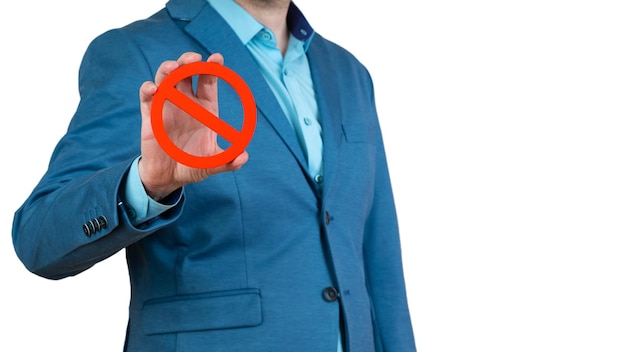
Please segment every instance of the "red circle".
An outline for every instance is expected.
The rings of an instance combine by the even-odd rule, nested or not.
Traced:
[[[199,168],[211,168],[221,166],[230,162],[243,152],[251,140],[256,126],[256,105],[251,91],[243,79],[232,70],[220,64],[209,62],[196,62],[181,66],[164,78],[153,97],[151,112],[151,120],[153,132],[156,139],[166,153],[175,160],[190,167]],[[182,80],[191,76],[203,74],[212,75],[225,80],[237,93],[241,100],[244,118],[241,131],[237,134],[230,134],[230,147],[218,154],[211,156],[199,156],[187,153],[170,140],[163,122],[162,113],[165,102],[172,93],[176,90],[175,85]],[[186,111],[193,110],[198,111],[199,105],[191,100],[183,104],[180,102],[175,105]]]

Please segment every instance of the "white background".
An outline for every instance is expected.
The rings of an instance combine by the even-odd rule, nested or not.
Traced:
[[[376,85],[379,111],[396,195],[403,243],[408,293],[419,352],[485,352],[626,351],[626,26],[624,1],[593,0],[457,1],[417,1],[395,2],[344,0],[302,0],[298,3],[317,32],[351,50],[370,70]],[[10,241],[13,212],[21,205],[45,170],[52,149],[65,130],[78,101],[76,84],[79,61],[89,41],[103,31],[147,16],[162,7],[165,0],[57,1],[13,1],[3,6],[1,71],[2,135],[2,185],[0,255],[2,282],[0,291],[1,351],[122,351],[129,295],[128,280],[122,252],[76,277],[53,282],[28,273],[16,258]]]

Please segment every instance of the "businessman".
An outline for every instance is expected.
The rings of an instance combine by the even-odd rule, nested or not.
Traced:
[[[350,53],[316,33],[295,4],[287,0],[170,0],[163,9],[149,18],[101,34],[88,46],[79,71],[80,102],[66,133],[53,152],[47,172],[14,216],[13,241],[17,255],[32,273],[55,280],[78,274],[125,249],[132,288],[125,351],[220,351],[325,352],[416,351],[407,302],[397,220],[371,78],[363,65]],[[246,82],[256,101],[257,126],[247,149],[223,165],[211,168],[193,168],[170,158],[155,137],[150,116],[159,84],[179,67],[205,60],[231,68]],[[227,82],[207,74],[181,80],[175,89],[234,128],[240,128],[244,116],[239,95]],[[161,111],[163,123],[172,141],[187,153],[207,157],[218,155],[229,147],[222,137],[175,105],[167,102]]]

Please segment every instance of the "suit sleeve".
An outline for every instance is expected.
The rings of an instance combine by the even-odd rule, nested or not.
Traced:
[[[85,53],[79,72],[79,84],[80,102],[66,133],[53,151],[47,171],[26,201],[15,213],[12,233],[15,252],[29,271],[54,280],[77,274],[164,226],[176,220],[182,208],[182,203],[140,226],[133,226],[120,196],[129,169],[133,161],[140,153],[140,134],[141,118],[139,106],[139,88],[144,81],[153,80],[155,70],[144,60],[140,48],[121,30],[114,30],[103,34],[92,42]]]
[[[365,227],[364,256],[367,283],[372,302],[372,312],[377,338],[377,351],[400,351],[407,352],[416,350],[414,336],[408,306],[404,276],[400,238],[395,205],[385,152],[379,123],[377,119],[374,123],[376,146],[376,178],[373,205]]]

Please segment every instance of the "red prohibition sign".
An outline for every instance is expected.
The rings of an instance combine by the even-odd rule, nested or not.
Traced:
[[[254,133],[256,125],[256,105],[251,91],[243,79],[230,69],[220,64],[209,62],[196,62],[181,66],[168,75],[161,83],[153,97],[151,112],[151,120],[153,132],[157,141],[168,155],[177,161],[190,167],[199,168],[211,168],[221,166],[230,162],[243,152],[249,143]],[[241,132],[234,128],[176,89],[175,85],[182,80],[189,77],[202,74],[213,75],[226,81],[238,94],[242,103],[244,117]],[[230,147],[218,154],[211,156],[201,156],[190,154],[179,148],[175,143],[171,141],[165,129],[162,114],[166,99],[211,129],[231,143]]]

